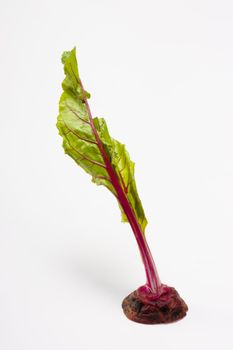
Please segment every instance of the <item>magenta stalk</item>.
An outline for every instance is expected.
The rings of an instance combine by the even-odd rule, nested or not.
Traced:
[[[118,179],[112,166],[105,152],[101,141],[95,127],[94,127],[92,114],[90,109],[89,104],[85,95],[85,91],[83,87],[82,82],[80,81],[83,91],[83,99],[87,108],[88,113],[91,126],[92,130],[101,153],[106,166],[107,171],[117,194],[117,198],[121,205],[125,213],[130,224],[136,239],[140,252],[145,269],[147,280],[147,284],[153,294],[158,294],[161,284],[155,264],[144,234],[141,229],[137,221],[133,211],[127,198],[119,183]]]

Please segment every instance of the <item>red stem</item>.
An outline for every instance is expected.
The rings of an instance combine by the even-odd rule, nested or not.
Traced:
[[[85,103],[88,113],[91,127],[97,143],[106,166],[106,169],[108,173],[113,186],[117,194],[117,197],[125,213],[130,224],[136,239],[141,255],[142,259],[145,269],[147,280],[147,284],[153,293],[158,294],[161,284],[155,264],[144,234],[137,220],[129,202],[119,182],[116,174],[104,149],[101,141],[94,124],[90,108],[87,100],[85,95],[85,91],[80,80],[81,86],[83,90],[83,99]]]

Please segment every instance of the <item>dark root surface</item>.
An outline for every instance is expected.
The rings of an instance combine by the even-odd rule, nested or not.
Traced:
[[[171,287],[166,286],[163,293],[158,296],[154,298],[149,297],[145,299],[145,295],[140,295],[140,288],[130,294],[123,300],[122,307],[125,314],[127,318],[135,322],[146,324],[164,324],[174,322],[179,320],[185,317],[188,308],[186,304],[175,289]]]

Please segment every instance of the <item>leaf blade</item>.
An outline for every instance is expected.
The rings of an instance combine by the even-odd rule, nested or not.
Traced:
[[[124,145],[110,136],[106,122],[103,118],[93,118],[91,121],[85,101],[91,95],[83,90],[80,78],[76,57],[76,49],[75,49],[63,53],[62,57],[62,61],[64,68],[65,77],[62,83],[63,92],[59,102],[59,113],[57,121],[57,127],[63,139],[63,148],[67,154],[92,177],[92,182],[98,185],[103,185],[107,188],[117,197],[121,212],[123,222],[127,222],[128,219],[120,203],[116,189],[111,179],[111,175],[108,170],[103,152],[105,153],[124,193],[143,232],[144,232],[147,222],[142,204],[138,194],[134,174],[134,164],[130,159],[129,155]],[[98,135],[98,140],[95,136]]]

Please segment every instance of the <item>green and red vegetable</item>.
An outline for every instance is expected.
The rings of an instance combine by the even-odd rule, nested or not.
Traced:
[[[161,283],[153,258],[145,237],[145,230],[147,222],[142,204],[138,194],[134,174],[134,164],[131,160],[124,144],[111,137],[108,130],[106,122],[103,118],[93,118],[88,101],[90,95],[84,88],[80,78],[76,57],[76,48],[62,54],[62,62],[64,66],[65,78],[62,83],[63,92],[59,102],[59,113],[57,123],[59,132],[63,139],[63,146],[66,153],[92,177],[92,181],[96,184],[105,186],[115,197],[118,202],[121,211],[122,221],[129,222],[137,242],[145,269],[146,277],[146,284],[139,288],[124,299],[122,306],[127,317],[136,322],[151,324],[156,323],[166,323],[175,321],[185,316],[187,309],[186,305],[174,288],[169,287]]]

